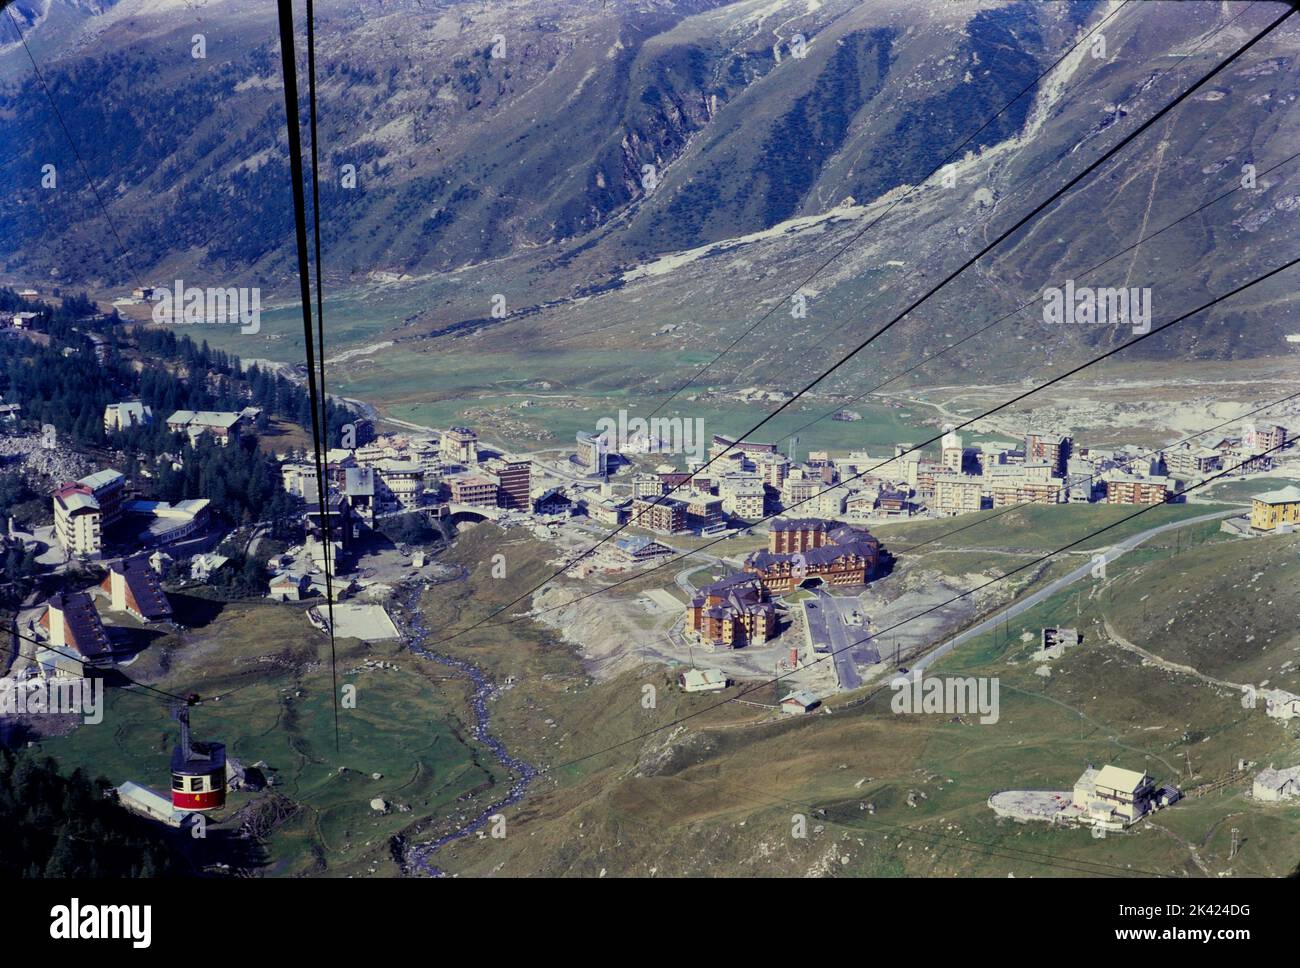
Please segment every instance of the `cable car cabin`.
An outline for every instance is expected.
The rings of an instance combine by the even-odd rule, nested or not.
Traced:
[[[187,811],[202,811],[218,809],[225,805],[226,787],[226,757],[224,744],[192,741],[189,732],[189,705],[198,702],[197,694],[191,694],[186,704],[175,707],[172,714],[180,725],[180,741],[173,751],[171,762],[172,786],[172,802],[175,809]]]
[[[173,806],[178,810],[199,811],[218,809],[225,805],[226,789],[226,758],[224,744],[192,742],[188,752],[181,746],[174,747],[171,764]]]

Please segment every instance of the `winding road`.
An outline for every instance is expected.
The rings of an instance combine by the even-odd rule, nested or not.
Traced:
[[[1095,562],[1091,559],[1030,595],[983,620],[944,642],[913,663],[913,669],[923,670],[964,643],[1021,614],[1084,577],[1090,575]],[[1242,513],[1243,508],[1235,507],[1226,511],[1220,511],[1167,523],[1138,533],[1122,540],[1099,553],[1108,563],[1139,546],[1154,536],[1169,531]]]

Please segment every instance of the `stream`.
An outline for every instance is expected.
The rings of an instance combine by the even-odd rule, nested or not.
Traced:
[[[450,832],[429,841],[410,845],[405,851],[411,867],[430,876],[446,876],[444,872],[432,863],[433,856],[446,844],[473,834],[485,826],[493,816],[522,799],[530,783],[540,772],[536,767],[512,755],[501,740],[491,733],[488,701],[496,691],[496,687],[480,668],[469,662],[432,651],[421,645],[432,634],[418,608],[421,586],[417,586],[399,598],[411,620],[404,634],[408,649],[414,654],[465,673],[474,685],[470,703],[474,713],[473,736],[491,751],[501,765],[516,776],[505,796],[483,809],[476,815]]]

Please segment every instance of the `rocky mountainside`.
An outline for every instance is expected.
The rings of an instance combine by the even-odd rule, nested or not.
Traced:
[[[318,3],[317,40],[326,281],[336,294],[378,278],[404,288],[398,309],[359,335],[391,327],[405,341],[484,329],[490,339],[557,344],[598,331],[606,349],[646,345],[666,325],[683,327],[664,347],[701,353],[718,348],[847,244],[849,248],[808,285],[809,317],[756,332],[746,357],[718,373],[743,381],[755,360],[805,354],[811,364],[856,341],[868,321],[886,318],[1182,90],[1282,9],[1279,3],[1076,3],[805,0],[521,0],[487,3],[388,0],[382,3]],[[1,106],[12,149],[0,161],[13,203],[0,211],[0,276],[112,284],[184,274],[291,293],[294,251],[274,7],[221,0],[122,0],[116,3],[24,3],[20,18],[64,120],[130,255],[122,254],[9,25],[0,52]],[[963,321],[1011,309],[1237,185],[1244,164],[1264,171],[1297,149],[1295,25],[1286,25],[924,309],[924,316]],[[1300,212],[1295,165],[1287,165],[1108,266],[1092,285],[1152,288],[1157,323],[1285,258]],[[1300,330],[1284,280],[1167,339],[1149,341],[1150,352],[1234,356],[1287,351],[1283,336]],[[1113,342],[1118,327],[1042,327],[1015,329],[983,369],[1054,354],[1054,347]],[[1081,34],[1108,16],[1104,51],[1088,44],[1034,83]],[[917,326],[893,340],[889,351],[913,358],[936,338]],[[909,191],[961,145],[953,179]],[[512,316],[498,321],[487,314],[492,294],[506,292]],[[45,163],[58,168],[58,191],[40,185]]]

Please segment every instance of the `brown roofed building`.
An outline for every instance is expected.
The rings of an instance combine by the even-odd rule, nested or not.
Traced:
[[[829,533],[837,526],[834,522],[815,518],[790,519],[778,518],[771,522],[768,537],[768,550],[775,554],[791,554],[819,547],[827,543]]]
[[[704,643],[717,648],[738,648],[751,644],[762,644],[776,633],[776,615],[765,588],[755,576],[741,573],[729,576],[701,589],[687,607],[686,625]]]
[[[47,608],[39,622],[49,635],[50,648],[73,653],[87,666],[105,667],[112,665],[112,649],[101,620],[89,596],[83,592],[54,594],[47,602]]]
[[[834,525],[828,530],[808,529],[810,534],[822,536],[819,543],[798,551],[787,553],[765,550],[752,553],[745,560],[744,570],[758,578],[769,592],[786,593],[809,578],[818,578],[830,585],[864,585],[876,572],[880,563],[879,541],[867,531],[844,525]],[[806,525],[818,519],[806,519],[796,524]]]
[[[171,620],[172,608],[162,587],[158,574],[150,567],[147,559],[142,554],[110,564],[108,574],[100,586],[110,599],[110,606],[113,610],[127,612],[142,621],[150,622]]]

